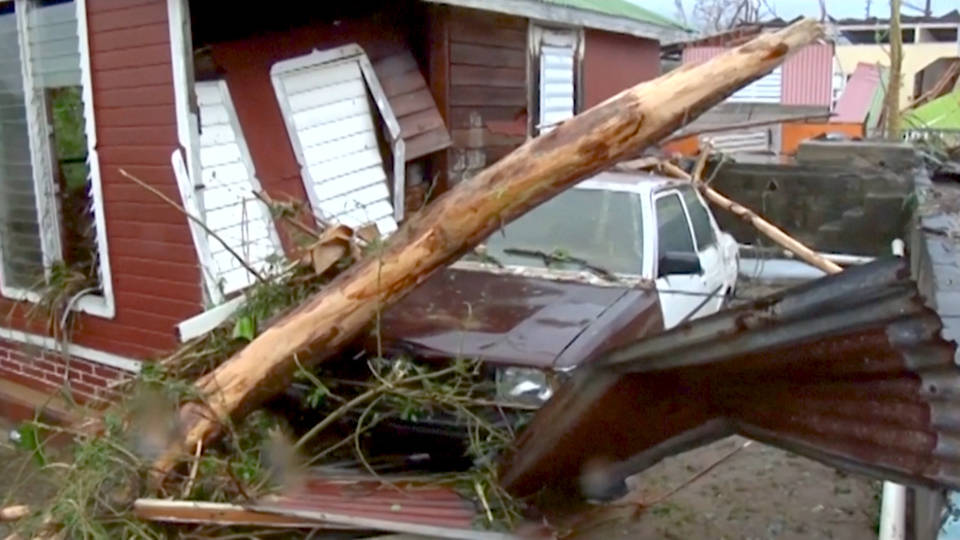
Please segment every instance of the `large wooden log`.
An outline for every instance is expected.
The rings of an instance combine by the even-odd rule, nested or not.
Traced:
[[[182,436],[155,464],[154,482],[159,479],[200,441],[216,436],[224,419],[241,416],[287,386],[297,368],[293,355],[298,354],[301,362],[317,363],[334,354],[366,329],[378,312],[393,303],[436,270],[475,245],[500,227],[591,174],[595,173],[665,137],[741,87],[774,69],[792,52],[820,37],[823,29],[813,20],[802,20],[774,34],[764,35],[698,66],[683,66],[661,77],[626,90],[527,143],[471,179],[460,184],[436,200],[396,232],[385,247],[343,273],[326,288],[272,326],[218,368],[195,383],[205,402],[188,404],[181,409]]]

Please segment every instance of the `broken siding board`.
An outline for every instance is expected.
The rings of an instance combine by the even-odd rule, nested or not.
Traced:
[[[195,88],[200,114],[200,147],[201,185],[197,186],[199,210],[207,226],[215,232],[218,239],[205,234],[200,244],[209,254],[208,262],[212,265],[204,272],[210,282],[207,287],[218,288],[221,296],[226,296],[252,285],[256,279],[223,245],[221,240],[258,272],[263,273],[270,271],[271,258],[282,250],[269,210],[252,192],[261,191],[225,81],[196,82]]]
[[[374,69],[401,128],[401,134],[407,146],[405,156],[407,161],[447,148],[452,143],[442,116],[413,55],[408,50],[385,57],[372,65]],[[411,147],[412,139],[427,132],[437,132],[434,136],[422,139],[415,145]]]
[[[366,59],[359,47],[349,46],[338,49],[291,59],[275,64],[271,71],[275,89],[302,172],[312,207],[325,220],[338,222],[356,228],[369,223],[377,223],[381,232],[387,234],[396,229],[384,162],[380,151],[375,120],[376,111],[368,94],[371,83],[364,75],[361,64]],[[365,198],[361,200],[349,196],[350,192],[376,193],[375,200],[384,204],[371,203]]]

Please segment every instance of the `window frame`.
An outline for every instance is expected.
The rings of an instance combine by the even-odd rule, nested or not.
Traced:
[[[695,248],[698,253],[711,247],[715,247],[719,245],[718,231],[708,206],[701,196],[697,189],[692,186],[682,186],[679,190],[681,197],[681,201],[686,211],[690,228],[693,230],[693,236]],[[696,225],[693,222],[693,214],[687,202],[686,195],[688,193],[695,198],[704,211],[706,218],[707,225],[711,232],[712,242],[702,245],[701,244]]]
[[[33,0],[13,0],[20,50],[20,58],[26,104],[28,133],[45,274],[49,278],[51,265],[63,259],[60,238],[60,219],[52,170],[49,127],[44,123],[38,123],[36,118],[47,118],[45,101],[35,99],[36,91],[30,54],[30,38],[28,30],[28,15],[34,4]],[[93,93],[86,0],[72,0],[76,11],[81,80],[81,95],[84,111],[84,129],[87,142],[87,158],[89,191],[92,202],[96,232],[97,264],[100,286],[99,293],[89,290],[80,291],[73,299],[71,309],[111,320],[116,314],[116,309],[107,239],[100,165],[97,147],[95,111]],[[13,300],[39,302],[42,296],[36,291],[6,284],[6,279],[0,271],[0,295]]]
[[[653,196],[652,205],[653,223],[655,227],[656,236],[654,248],[655,260],[654,276],[657,274],[659,262],[661,255],[659,214],[657,204],[660,199],[673,195],[677,197],[680,203],[680,207],[683,213],[694,254],[699,257],[699,251],[697,247],[696,238],[688,212],[683,199],[682,193],[676,188],[672,188],[658,192]]]
[[[582,110],[584,100],[583,61],[585,40],[583,27],[566,26],[549,23],[541,23],[531,20],[528,26],[528,67],[527,71],[528,81],[528,134],[530,138],[538,136],[549,131],[555,124],[543,126],[541,122],[541,80],[540,75],[541,49],[545,33],[572,33],[575,41],[574,52],[573,98],[574,96],[573,115],[579,114]]]

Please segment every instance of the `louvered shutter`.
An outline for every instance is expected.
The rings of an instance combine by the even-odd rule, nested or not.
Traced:
[[[197,187],[197,206],[207,225],[253,268],[262,273],[269,271],[271,256],[283,252],[268,208],[252,192],[261,190],[226,83],[222,81],[196,82],[195,88],[200,112],[200,151],[201,185]],[[227,295],[252,285],[256,279],[218,240],[204,233],[202,249],[207,249],[208,276],[223,295]]]
[[[397,228],[386,174],[377,136],[376,111],[372,105],[360,64],[367,59],[361,54],[350,58],[325,62],[313,55],[278,63],[272,70],[275,89],[301,169],[301,173],[313,208],[323,219],[356,228],[374,222],[382,234],[389,234]]]
[[[732,102],[771,103],[780,103],[782,94],[782,67],[778,67],[770,73],[742,88],[729,97],[727,101]]]
[[[540,118],[539,123],[540,132],[547,131],[557,124],[575,115],[575,73],[577,42],[577,33],[573,31],[542,30],[540,34],[539,101]]]
[[[0,14],[0,50],[5,52],[0,57],[0,228],[0,251],[3,257],[2,278],[5,286],[27,289],[36,283],[43,275],[43,255],[28,128],[20,45],[15,12]]]

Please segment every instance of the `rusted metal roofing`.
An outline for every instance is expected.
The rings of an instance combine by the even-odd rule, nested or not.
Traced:
[[[861,123],[865,122],[874,97],[881,85],[881,77],[879,68],[875,64],[859,63],[847,83],[837,102],[835,109],[835,114],[830,121],[836,123]]]
[[[736,432],[842,468],[904,483],[960,487],[960,370],[954,362],[955,344],[940,337],[942,322],[919,295],[904,261],[893,258],[854,268],[698,321],[620,349],[586,369],[578,370],[534,419],[504,463],[501,479],[517,495],[528,495],[544,487],[577,489],[588,496],[609,495],[622,478],[645,468],[667,456]]]
[[[300,486],[279,496],[270,497],[253,507],[269,506],[273,510],[282,509],[301,510],[356,517],[460,529],[471,529],[476,512],[472,504],[461,497],[453,489],[413,483],[389,484],[371,477],[334,477],[310,476]]]

